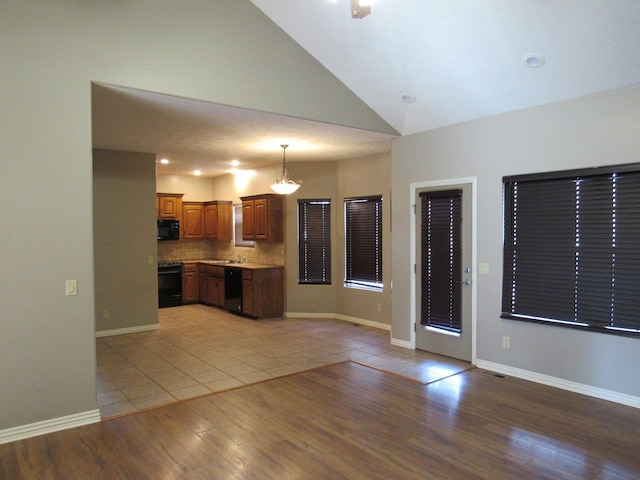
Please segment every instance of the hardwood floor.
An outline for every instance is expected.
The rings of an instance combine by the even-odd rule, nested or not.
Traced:
[[[475,368],[426,385],[347,361],[106,421],[0,446],[0,478],[9,479],[274,479],[640,479],[640,410],[513,378],[499,378]]]

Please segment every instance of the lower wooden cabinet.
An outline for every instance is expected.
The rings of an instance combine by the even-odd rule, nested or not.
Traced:
[[[224,306],[225,295],[224,286],[224,267],[210,265],[206,265],[205,272],[206,270],[206,294],[204,303],[215,306],[222,307]]]
[[[248,267],[243,268],[240,264],[233,266],[242,268],[242,314],[254,318],[281,317],[284,312],[284,267],[280,266]],[[212,265],[205,263],[184,263],[183,268],[183,300],[184,304],[199,302],[207,305],[224,308],[225,300],[225,266]]]
[[[189,264],[183,264],[182,279],[182,304],[199,302],[198,287],[198,265],[194,263]]]
[[[284,282],[283,267],[269,267],[271,268],[248,269],[243,269],[243,307],[242,311],[245,315],[256,318],[277,317],[283,315],[284,303]]]
[[[198,301],[205,304],[206,296],[206,265],[203,263],[197,263],[198,275]]]

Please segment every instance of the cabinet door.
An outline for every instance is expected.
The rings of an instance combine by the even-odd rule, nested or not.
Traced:
[[[223,307],[224,305],[225,294],[224,287],[224,268],[218,266],[206,265],[206,288],[207,294],[205,303],[216,306]]]
[[[218,221],[219,223],[218,214],[219,205],[206,205],[204,208],[204,228],[205,238],[210,239],[218,239]]]
[[[207,292],[206,288],[207,282],[207,276],[205,266],[204,264],[198,264],[198,301],[205,303],[207,303]]]
[[[215,277],[213,291],[212,305],[220,307],[224,307],[225,296],[224,283],[224,278],[219,277]]]
[[[181,207],[181,196],[173,195],[157,195],[157,219],[179,219],[179,215]]]
[[[269,238],[269,216],[268,201],[265,199],[256,199],[254,202],[253,217],[254,215],[254,238],[257,240],[265,240]]]
[[[243,201],[242,205],[243,217],[243,240],[252,240],[255,238],[254,221],[254,203],[253,199],[248,201]]]
[[[182,278],[183,282],[183,292],[182,297],[183,303],[192,303],[198,301],[198,289],[197,267],[195,264],[183,265],[183,274]]]
[[[183,239],[204,239],[203,209],[202,204],[185,204],[183,206],[183,219],[182,223]]]
[[[254,312],[253,291],[253,282],[249,279],[243,278],[242,285],[242,310],[243,314],[250,316],[256,316],[256,313]]]
[[[217,240],[226,241],[232,240],[233,236],[233,207],[231,203],[226,204],[218,204],[217,207],[218,217],[217,236]]]

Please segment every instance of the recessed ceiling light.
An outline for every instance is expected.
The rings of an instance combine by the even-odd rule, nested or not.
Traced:
[[[164,164],[168,164],[169,162],[169,160],[165,158],[164,158],[160,160],[160,163]]]
[[[241,163],[237,160],[232,160],[230,163],[231,165],[235,167],[239,165]]]
[[[523,61],[526,66],[530,68],[538,68],[544,65],[546,61],[545,57],[541,54],[537,53],[528,53],[523,57]]]
[[[196,176],[200,176],[201,175],[201,171],[200,170],[196,170],[192,173]]]
[[[416,100],[416,98],[414,94],[407,92],[401,94],[401,98],[402,102],[407,103],[414,103]]]

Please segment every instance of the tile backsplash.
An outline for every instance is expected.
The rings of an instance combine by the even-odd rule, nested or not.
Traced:
[[[255,247],[236,247],[233,241],[229,242],[209,240],[180,240],[178,241],[158,241],[158,262],[213,259],[236,259],[238,255],[245,258],[246,262],[267,264],[284,265],[284,242],[255,242]]]

